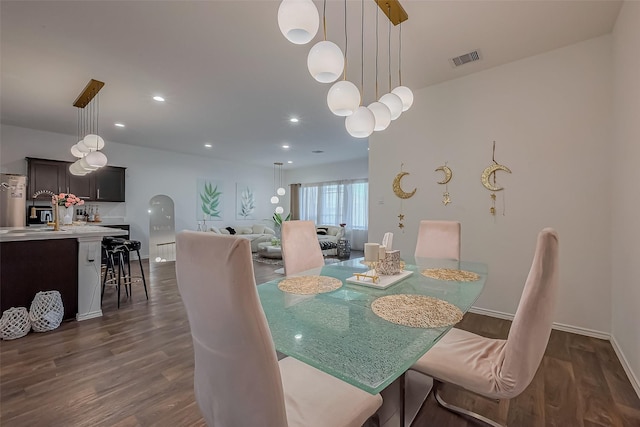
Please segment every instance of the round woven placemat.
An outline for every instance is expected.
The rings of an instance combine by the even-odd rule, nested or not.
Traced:
[[[433,269],[426,269],[421,272],[424,276],[435,279],[440,280],[467,282],[475,281],[479,280],[480,276],[477,273],[461,270],[438,268]]]
[[[375,314],[384,319],[390,322],[401,325],[419,328],[434,328],[453,325],[462,320],[463,315],[460,309],[453,305],[445,301],[432,297],[420,295],[402,294],[390,295],[378,298],[372,304],[372,309]]]
[[[279,289],[284,292],[302,295],[307,295],[330,292],[340,288],[342,285],[342,281],[333,277],[323,276],[298,276],[282,280],[278,285]]]

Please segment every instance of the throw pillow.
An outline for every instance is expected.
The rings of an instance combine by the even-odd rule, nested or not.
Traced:
[[[237,229],[237,233],[240,234],[251,234],[253,233],[253,229],[250,227],[240,227]]]
[[[228,234],[234,235],[236,234],[236,230],[234,228],[230,227],[226,227],[226,230],[230,233]]]
[[[317,230],[317,235],[327,235],[328,228],[321,227],[317,227],[316,232]]]
[[[255,224],[252,227],[252,233],[255,234],[264,234],[265,230],[265,225]]]
[[[264,234],[268,234],[275,235],[275,231],[272,229],[268,227],[265,227],[264,230]]]
[[[220,231],[221,234],[226,235],[230,235],[230,232],[225,228],[221,228]]]
[[[221,234],[221,232],[219,228],[214,226],[211,226],[209,230],[209,231],[219,234]]]

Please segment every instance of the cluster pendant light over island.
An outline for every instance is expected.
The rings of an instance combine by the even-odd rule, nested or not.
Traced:
[[[344,53],[338,45],[327,38],[326,8],[328,3],[324,0],[322,17],[323,31],[323,40],[319,41],[310,49],[307,59],[308,70],[313,78],[320,83],[333,83],[327,94],[327,103],[331,113],[345,118],[345,127],[350,135],[357,138],[366,138],[376,131],[384,130],[405,111],[409,109],[413,102],[413,94],[409,88],[402,85],[402,78],[400,62],[401,42],[401,24],[400,28],[400,41],[398,66],[399,70],[399,85],[391,90],[391,23],[397,25],[409,18],[399,2],[382,2],[374,0],[389,18],[389,92],[378,98],[378,28],[376,15],[375,100],[365,107],[364,72],[364,0],[361,7],[362,36],[361,45],[362,50],[361,89],[347,79],[347,4],[345,0],[344,5],[344,18],[345,30]],[[278,24],[283,35],[293,44],[305,44],[314,39],[320,26],[320,17],[317,9],[312,0],[282,0],[278,12]]]
[[[105,83],[91,79],[83,91],[78,97],[73,105],[78,109],[78,137],[79,141],[71,147],[71,154],[78,159],[68,168],[71,174],[80,176],[85,175],[107,165],[107,158],[101,151],[105,144],[103,138],[98,135],[98,101],[96,96]]]

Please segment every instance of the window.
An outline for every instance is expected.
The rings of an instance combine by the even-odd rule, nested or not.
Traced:
[[[350,230],[368,230],[368,183],[365,179],[348,181],[330,182],[311,184],[302,184],[300,191],[300,219],[313,221],[317,224],[335,225],[345,223]]]

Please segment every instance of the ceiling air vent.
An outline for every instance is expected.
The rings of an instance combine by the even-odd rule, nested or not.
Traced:
[[[477,61],[481,59],[481,55],[479,50],[474,50],[474,51],[452,58],[449,60],[453,68],[458,67],[468,63]]]

